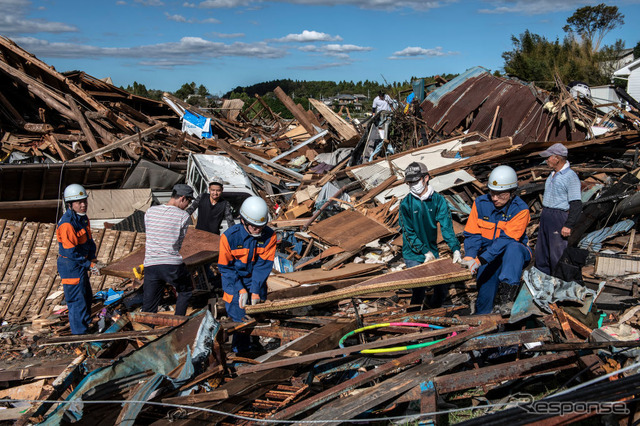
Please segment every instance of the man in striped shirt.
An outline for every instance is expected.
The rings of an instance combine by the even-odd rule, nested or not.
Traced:
[[[173,189],[171,198],[167,204],[150,207],[145,214],[146,242],[144,265],[145,276],[143,290],[143,304],[142,311],[156,313],[161,300],[165,282],[174,286],[178,294],[175,311],[175,315],[185,315],[188,303],[192,293],[192,286],[190,276],[179,252],[186,233],[190,216],[185,211],[193,199],[194,192],[192,188],[185,184],[176,184]]]
[[[571,169],[567,157],[568,149],[560,143],[556,143],[540,154],[552,170],[545,183],[545,189],[543,197],[543,209],[541,213],[537,242],[535,250],[535,268],[549,275],[553,274],[554,270],[567,246],[569,237],[580,216],[582,209],[580,180],[576,173]]]

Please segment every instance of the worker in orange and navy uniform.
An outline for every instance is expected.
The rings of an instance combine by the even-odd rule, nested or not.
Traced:
[[[223,292],[223,297],[228,315],[233,321],[242,322],[245,318],[245,308],[249,302],[253,305],[266,300],[267,292],[266,281],[272,270],[276,248],[276,236],[274,231],[266,226],[268,219],[268,206],[262,198],[253,195],[245,200],[240,209],[240,217],[241,223],[231,227],[221,236],[220,243],[218,266],[221,277]],[[245,352],[250,350],[250,340],[248,335],[235,333],[233,337],[232,348],[236,352]]]
[[[96,260],[96,246],[92,236],[89,221],[86,215],[88,204],[86,191],[81,185],[71,184],[64,191],[64,201],[68,208],[59,221],[56,232],[59,254],[57,261],[58,272],[62,281],[65,299],[67,304],[69,321],[72,334],[86,334],[90,323],[90,312],[92,297],[92,291],[89,281],[88,270],[99,274],[99,268],[104,266]]]
[[[491,313],[495,303],[495,312],[508,317],[518,292],[523,269],[531,259],[531,253],[527,245],[528,240],[525,231],[530,219],[530,214],[527,204],[514,193],[518,186],[516,173],[510,166],[498,166],[490,173],[488,185],[489,193],[476,198],[464,230],[464,241],[465,255],[462,264],[470,269],[472,273],[477,275],[478,294],[476,304],[476,314]]]

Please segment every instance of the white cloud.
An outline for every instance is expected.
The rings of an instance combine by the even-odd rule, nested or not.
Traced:
[[[156,62],[165,64],[175,62],[182,63],[186,61],[203,62],[206,58],[235,57],[266,58],[264,59],[280,58],[286,55],[286,50],[275,48],[263,42],[253,43],[234,42],[229,44],[220,42],[213,42],[197,37],[184,37],[177,42],[172,42],[123,48],[115,47],[108,48],[69,43],[54,43],[30,37],[14,39],[21,47],[32,53],[43,57],[80,58],[93,58],[108,57],[131,58],[143,60],[148,63]]]
[[[334,68],[349,65],[352,63],[350,62],[333,62],[331,63],[323,63],[319,64],[302,66],[303,65],[299,66],[290,67],[289,69],[303,70],[320,70],[330,68]]]
[[[346,54],[353,52],[361,52],[370,51],[374,48],[354,45],[352,44],[328,44],[326,45],[308,45],[300,47],[299,50],[306,52],[312,52],[321,53],[327,56],[331,56],[340,57],[344,58],[349,56]]]
[[[116,1],[116,5],[125,5],[127,4],[126,1],[121,0],[117,0],[119,1]]]
[[[197,7],[202,8],[210,9],[217,8],[231,8],[248,6],[255,2],[251,0],[206,0],[198,3]],[[260,2],[260,0],[257,1]]]
[[[426,11],[435,8],[446,6],[447,4],[456,2],[459,0],[444,0],[434,1],[412,0],[273,0],[274,2],[303,5],[324,6],[336,6],[351,5],[363,9],[395,10],[402,9],[408,9],[422,11]],[[206,0],[199,3],[197,7],[204,8],[226,8],[245,7],[251,5],[262,4],[267,3],[267,0]]]
[[[168,14],[170,13],[165,12],[165,16],[166,16],[168,20],[182,23],[187,22],[187,20],[184,16],[176,14],[174,15]]]
[[[155,7],[164,6],[164,2],[163,2],[160,0],[134,0],[134,2],[140,4],[144,6],[150,6]]]
[[[192,23],[190,24],[197,23],[214,24],[218,24],[221,22],[214,18],[207,18],[202,20],[191,18],[193,19],[188,19],[181,15],[176,14],[172,15],[167,12],[164,13],[168,20],[181,23]]]
[[[211,37],[222,38],[238,38],[245,37],[245,33],[228,33],[210,32],[212,33],[208,33]]]
[[[563,1],[553,0],[485,0],[491,7],[477,10],[480,13],[494,14],[515,13],[529,15],[542,14],[561,11],[572,11],[585,5],[585,3],[598,3],[594,1],[590,2],[582,0],[567,0]]]
[[[443,52],[441,47],[426,49],[419,47],[407,47],[400,51],[394,52],[392,56],[388,59],[411,59],[427,57],[455,55],[459,53],[455,52]]]
[[[343,37],[337,36],[332,36],[328,34],[320,32],[314,31],[304,30],[299,34],[288,34],[287,36],[273,40],[280,42],[308,42],[331,41],[341,41]]]
[[[77,32],[78,28],[74,26],[59,22],[48,21],[43,19],[27,19],[26,16],[29,12],[30,2],[22,0],[0,0],[0,10],[3,11],[0,15],[0,34],[10,36],[16,34],[32,34],[41,32],[54,33]]]

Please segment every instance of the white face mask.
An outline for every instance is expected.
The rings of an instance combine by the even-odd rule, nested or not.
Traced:
[[[410,191],[417,196],[421,195],[425,188],[424,179],[421,179],[416,183],[410,186]]]

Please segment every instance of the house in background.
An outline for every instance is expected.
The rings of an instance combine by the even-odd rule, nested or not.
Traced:
[[[629,95],[636,100],[640,102],[640,58],[638,58],[621,68],[614,72],[613,76],[616,78],[625,79],[627,80],[627,85],[626,90]]]

